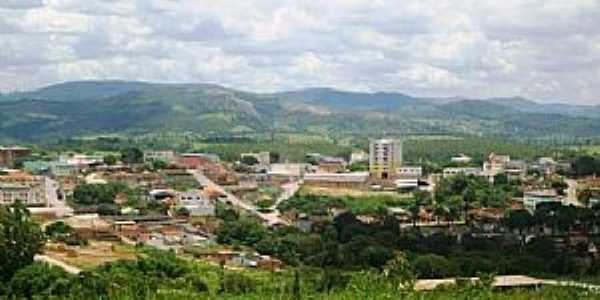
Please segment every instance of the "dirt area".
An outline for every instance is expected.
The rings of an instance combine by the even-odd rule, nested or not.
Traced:
[[[69,246],[62,244],[48,244],[45,250],[45,254],[50,257],[64,262],[68,264],[85,270],[99,266],[106,263],[124,259],[136,259],[136,253],[133,247],[119,243],[98,241],[89,241],[89,245],[84,247],[74,246]]]
[[[44,224],[51,223],[60,219],[53,215],[43,214],[33,214],[31,218],[39,224]]]
[[[385,196],[390,196],[402,198],[403,197],[410,197],[410,194],[399,194],[396,192],[374,191],[369,191],[354,189],[341,188],[319,187],[307,186],[303,186],[300,193],[308,194],[325,195],[330,196],[341,197],[345,196],[360,197]]]

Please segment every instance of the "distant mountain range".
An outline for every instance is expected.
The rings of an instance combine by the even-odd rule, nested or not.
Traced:
[[[193,132],[209,135],[280,132],[376,134],[456,134],[522,137],[527,138],[559,136],[582,137],[600,136],[600,106],[589,106],[558,104],[543,104],[519,97],[483,99],[447,98],[421,98],[399,93],[360,93],[321,88],[266,94],[246,92],[209,84],[162,84],[121,81],[82,81],[58,84],[33,91],[0,95],[0,141],[21,141],[32,142],[60,137],[82,136],[104,134],[134,134],[160,132]]]

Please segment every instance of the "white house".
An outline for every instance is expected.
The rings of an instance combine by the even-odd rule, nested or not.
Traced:
[[[459,174],[470,175],[478,176],[482,176],[483,172],[484,171],[480,168],[472,167],[460,167],[456,168],[444,168],[443,171],[443,176],[444,178],[454,176]]]
[[[215,205],[214,201],[203,195],[201,191],[197,190],[198,191],[176,192],[176,196],[178,207],[184,207],[190,214],[190,216],[215,216]]]
[[[418,178],[422,177],[423,173],[422,167],[420,166],[402,166],[398,168],[397,169],[397,174],[399,177],[408,178]]]
[[[149,163],[147,162],[160,161],[167,163],[173,163],[175,159],[175,155],[173,151],[153,151],[147,150],[149,151],[144,151],[144,162]]]
[[[463,164],[467,164],[471,162],[472,160],[472,158],[462,153],[457,156],[451,158],[451,162],[456,163]]]
[[[525,209],[532,213],[534,213],[538,204],[543,203],[553,202],[562,203],[562,199],[558,196],[555,190],[551,189],[543,190],[530,191],[524,192],[523,203]]]

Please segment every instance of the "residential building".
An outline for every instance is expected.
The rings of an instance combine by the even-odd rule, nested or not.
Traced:
[[[370,143],[369,168],[371,175],[372,176],[378,179],[386,180],[395,177],[397,168],[402,165],[402,144],[400,141],[391,139],[378,139],[380,140],[375,140]]]
[[[418,179],[414,178],[405,178],[403,179],[399,179],[395,180],[395,184],[397,189],[402,190],[411,190],[418,189],[419,185]]]
[[[304,175],[304,184],[311,186],[329,187],[344,188],[364,188],[369,177],[369,172],[353,172],[351,173],[309,173]]]
[[[366,152],[362,150],[359,151],[351,153],[350,160],[350,164],[358,163],[363,162],[367,162],[369,159],[369,154]]]
[[[472,160],[472,158],[462,153],[457,156],[451,158],[451,162],[461,164],[467,164],[471,162]]]
[[[102,155],[95,155],[75,154],[71,154],[67,155],[61,155],[59,158],[59,162],[82,167],[88,167],[94,165],[103,164],[104,158]]]
[[[57,177],[68,176],[72,176],[78,174],[80,170],[80,166],[75,164],[70,164],[66,162],[54,161],[47,161],[38,160],[34,161],[27,161],[23,163],[23,170],[29,173],[34,174],[46,174]]]
[[[544,175],[547,176],[554,174],[557,170],[558,163],[552,158],[550,157],[540,157],[538,160],[536,168]]]
[[[9,168],[14,168],[16,163],[17,159],[25,157],[31,155],[31,150],[27,148],[13,146],[15,147],[0,147],[0,167]]]
[[[80,171],[81,169],[80,165],[67,163],[65,162],[53,162],[50,166],[50,174],[53,176],[58,177],[73,176],[77,175]]]
[[[33,174],[44,174],[49,172],[50,168],[53,163],[52,161],[35,160],[33,161],[26,161],[23,163],[23,167],[22,169],[27,172]]]
[[[18,200],[29,206],[41,207],[48,206],[50,201],[52,200],[51,197],[56,197],[56,187],[46,176],[35,176],[24,173],[14,173],[8,175],[0,176],[0,205],[9,205],[14,203]]]
[[[456,168],[444,168],[443,171],[443,177],[445,178],[461,174],[467,175],[482,176],[483,172],[484,171],[480,168],[472,167],[460,167]]]
[[[200,190],[194,190],[196,191],[178,192],[175,194],[177,201],[179,207],[184,207],[190,214],[190,216],[215,216],[215,205],[214,201],[205,196]]]
[[[318,164],[318,172],[329,173],[340,173],[345,172],[347,167],[347,163],[345,159],[340,157],[334,157],[324,156],[319,159]]]
[[[483,167],[484,172],[496,175],[496,174],[503,173],[506,169],[507,165],[510,161],[510,156],[504,155],[496,155],[495,153],[491,153],[488,157],[488,160],[484,162]]]
[[[188,169],[196,169],[201,168],[209,164],[215,164],[219,162],[218,156],[212,154],[198,153],[185,153],[180,155],[175,158],[176,164],[183,168]]]
[[[144,151],[144,162],[147,162],[145,163],[156,161],[160,161],[164,162],[168,164],[173,163],[175,159],[175,155],[173,151],[153,151],[147,150],[149,151]]]
[[[422,168],[421,166],[402,166],[397,169],[397,173],[398,177],[405,178],[418,178],[422,177],[423,173]]]
[[[304,163],[278,163],[276,164],[271,164],[268,174],[271,177],[286,177],[301,178],[305,173],[309,165]]]
[[[64,219],[64,222],[71,227],[72,227],[77,235],[85,239],[112,240],[121,240],[115,234],[110,223],[106,221],[97,214],[80,214]]]
[[[504,173],[511,179],[520,179],[524,178],[527,174],[528,165],[525,161],[519,160],[512,160],[508,162],[507,162],[504,167]]]
[[[523,203],[525,209],[532,213],[534,213],[536,209],[538,204],[543,203],[553,202],[562,203],[562,199],[558,195],[554,189],[548,189],[544,190],[540,190],[528,191],[524,192]]]

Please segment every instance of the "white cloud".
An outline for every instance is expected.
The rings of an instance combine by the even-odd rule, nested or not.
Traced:
[[[317,1],[281,0],[221,1],[127,0],[0,0],[0,90],[33,88],[64,80],[112,78],[169,82],[208,82],[257,91],[271,91],[320,85],[353,90],[396,91],[432,96],[464,95],[471,97],[507,96],[517,94],[545,101],[563,101],[583,103],[600,103],[600,86],[596,83],[600,70],[600,2],[595,0],[568,1],[554,0],[455,1],[451,0],[339,0]]]
[[[43,6],[43,4],[42,0],[0,0],[0,8],[11,9],[26,9]]]

